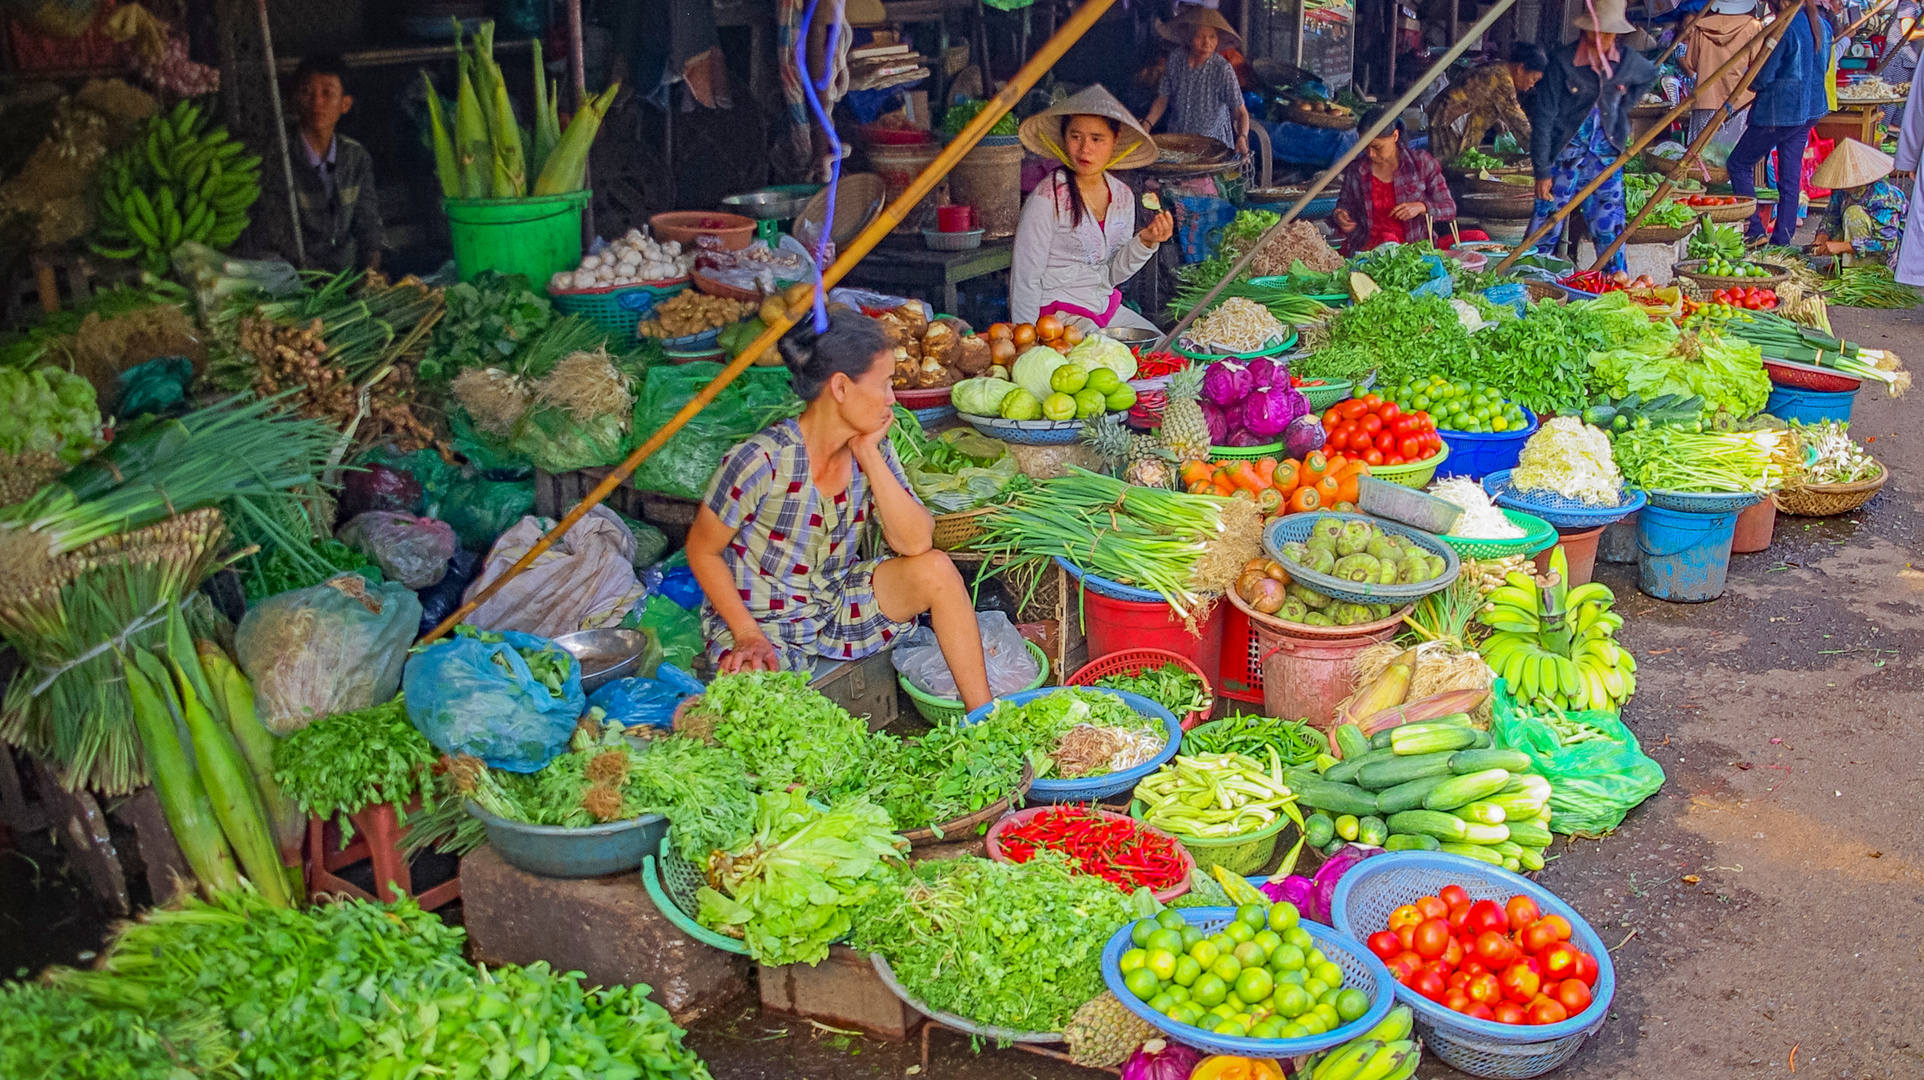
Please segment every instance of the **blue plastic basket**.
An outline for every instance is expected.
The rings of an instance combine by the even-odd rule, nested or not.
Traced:
[[[1123,584],[1086,571],[1060,555],[1054,558],[1060,567],[1079,582],[1084,589],[1112,599],[1148,603],[1167,603],[1166,598],[1160,593]]]
[[[1031,445],[1065,445],[1075,443],[1079,438],[1084,422],[1079,420],[1056,421],[1040,420],[1017,421],[959,413],[960,417],[983,434],[1014,444]]]
[[[958,409],[952,405],[940,405],[927,408],[910,410],[917,421],[926,427],[958,415]]]
[[[1039,779],[1033,782],[1025,798],[1028,803],[1085,802],[1114,795],[1129,790],[1176,755],[1180,747],[1182,731],[1178,717],[1162,705],[1144,696],[1108,688],[1078,687],[1074,689],[1115,695],[1137,713],[1161,720],[1165,725],[1167,740],[1164,749],[1152,759],[1127,770],[1093,777],[1073,779]],[[997,702],[1005,701],[1020,705],[1042,696],[1073,688],[1045,687],[1005,695],[968,713],[960,723],[973,726],[985,720]]]
[[[1528,424],[1522,429],[1497,433],[1473,433],[1438,429],[1438,434],[1450,450],[1450,474],[1479,480],[1494,472],[1514,469],[1525,443],[1539,428],[1538,418],[1531,411],[1523,409]]]
[[[1456,1069],[1479,1077],[1518,1078],[1535,1076],[1560,1066],[1575,1054],[1585,1037],[1600,1029],[1615,992],[1614,968],[1605,943],[1575,910],[1537,883],[1474,859],[1437,852],[1394,852],[1363,860],[1341,878],[1331,901],[1332,923],[1352,940],[1363,941],[1386,926],[1390,912],[1453,883],[1463,886],[1473,901],[1487,899],[1501,904],[1519,893],[1530,897],[1544,914],[1557,914],[1571,922],[1573,944],[1595,957],[1599,970],[1590,1007],[1563,1022],[1549,1025],[1511,1025],[1475,1019],[1453,1011],[1399,984],[1393,987],[1395,997],[1412,1008],[1427,1047]]]
[[[604,331],[618,335],[621,342],[635,341],[638,324],[651,317],[660,303],[688,289],[691,279],[686,277],[670,281],[638,283],[585,290],[550,292],[553,307],[562,313],[582,315]]]
[[[1486,475],[1481,486],[1498,506],[1522,511],[1543,519],[1560,528],[1588,529],[1611,524],[1641,509],[1646,503],[1645,493],[1627,487],[1618,505],[1611,507],[1597,507],[1548,492],[1521,492],[1512,487],[1509,480],[1512,470],[1505,469]]]
[[[1153,1010],[1125,986],[1119,959],[1132,946],[1132,923],[1123,925],[1107,943],[1101,959],[1105,984],[1126,1008],[1174,1040],[1212,1054],[1281,1059],[1339,1046],[1364,1034],[1383,1020],[1393,1006],[1395,985],[1383,963],[1358,942],[1321,925],[1304,920],[1298,924],[1316,941],[1318,947],[1345,972],[1345,986],[1354,986],[1370,997],[1370,1008],[1362,1017],[1319,1035],[1293,1039],[1262,1039],[1219,1035],[1196,1026],[1181,1023]],[[1176,908],[1189,923],[1210,934],[1228,923],[1236,915],[1233,907]]]
[[[1751,492],[1730,492],[1696,493],[1653,489],[1644,491],[1647,505],[1680,512],[1697,513],[1723,513],[1742,510],[1763,500],[1764,495]]]
[[[1313,511],[1288,515],[1271,522],[1263,531],[1263,546],[1270,557],[1286,564],[1292,580],[1314,591],[1342,601],[1365,605],[1388,603],[1400,607],[1447,588],[1456,580],[1461,568],[1460,560],[1455,551],[1436,536],[1394,521],[1353,513]],[[1411,540],[1446,561],[1444,573],[1428,581],[1404,585],[1359,584],[1311,570],[1283,557],[1281,549],[1285,543],[1307,540],[1314,521],[1327,517],[1367,522],[1386,532]]]

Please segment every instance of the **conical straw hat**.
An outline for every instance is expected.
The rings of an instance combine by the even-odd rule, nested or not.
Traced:
[[[1185,4],[1169,22],[1156,21],[1156,32],[1166,40],[1179,45],[1188,45],[1194,34],[1194,28],[1199,24],[1217,30],[1221,43],[1237,48],[1241,48],[1241,37],[1220,13],[1212,9]]]
[[[1078,93],[1023,121],[1019,129],[1020,141],[1025,148],[1043,157],[1070,164],[1062,144],[1063,128],[1067,117],[1075,115],[1098,115],[1118,121],[1122,127],[1117,139],[1117,153],[1107,167],[1122,170],[1142,168],[1155,162],[1158,156],[1156,145],[1147,131],[1133,115],[1100,84],[1093,84]]]
[[[1833,189],[1858,187],[1881,179],[1890,173],[1895,163],[1892,157],[1860,141],[1846,138],[1836,145],[1831,154],[1813,171],[1812,182],[1814,186]]]
[[[1590,0],[1589,9],[1572,20],[1573,25],[1581,30],[1628,35],[1639,31],[1626,17],[1626,0]],[[1589,14],[1589,10],[1596,12],[1594,20]]]

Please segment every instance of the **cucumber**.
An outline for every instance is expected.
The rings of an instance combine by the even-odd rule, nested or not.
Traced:
[[[1410,850],[1431,851],[1439,850],[1440,844],[1436,837],[1425,834],[1393,833],[1385,841],[1383,846],[1388,851],[1406,851]]]
[[[1379,811],[1385,815],[1420,808],[1424,797],[1434,788],[1450,778],[1448,773],[1440,773],[1393,786],[1377,793]]]
[[[1453,811],[1459,816],[1468,821],[1484,824],[1502,824],[1506,822],[1507,814],[1501,806],[1486,801],[1477,801]]]
[[[1340,851],[1347,845],[1347,841],[1338,838],[1333,840],[1322,849],[1322,854],[1326,857],[1332,857]]]
[[[1519,858],[1522,850],[1521,846],[1513,841],[1507,840],[1489,846],[1507,859]]]
[[[1512,873],[1520,873],[1523,869],[1520,858],[1514,857],[1505,857],[1500,865],[1505,870]]]
[[[1394,729],[1385,729],[1371,736],[1369,741],[1371,749],[1384,749],[1392,746],[1392,737]]]
[[[1368,754],[1370,747],[1369,740],[1362,733],[1361,729],[1352,723],[1343,723],[1335,729],[1334,740],[1340,751],[1342,759],[1346,760]]]
[[[1505,824],[1489,825],[1463,821],[1463,835],[1461,839],[1465,842],[1482,845],[1493,845],[1509,840],[1509,827]]]
[[[1327,753],[1318,753],[1313,761],[1313,768],[1318,774],[1326,772],[1339,764],[1339,759]]]
[[[1545,862],[1541,850],[1524,845],[1518,858],[1523,870],[1536,871],[1543,869]]]
[[[1510,780],[1501,791],[1505,793],[1523,792],[1540,795],[1547,801],[1551,790],[1551,784],[1546,778],[1534,773],[1513,773]]]
[[[1336,814],[1351,814],[1360,815],[1377,813],[1377,805],[1374,795],[1355,786],[1324,781],[1318,781],[1293,788],[1302,805]]]
[[[1525,847],[1546,848],[1554,841],[1550,831],[1534,820],[1513,820],[1506,823],[1510,830],[1510,839]]]
[[[1305,817],[1302,833],[1305,843],[1314,848],[1320,848],[1328,844],[1335,836],[1335,827],[1332,817],[1319,811]]]
[[[1429,835],[1443,841],[1462,842],[1467,835],[1468,823],[1450,814],[1426,810],[1408,810],[1389,815],[1386,824],[1393,832]]]
[[[1431,791],[1424,799],[1424,807],[1429,810],[1450,811],[1497,793],[1508,783],[1511,773],[1498,767],[1470,774],[1454,776]]]
[[[1323,773],[1323,779],[1331,782],[1342,783],[1355,783],[1360,770],[1373,762],[1393,760],[1396,755],[1392,749],[1367,751],[1354,757],[1347,757]]]
[[[1359,831],[1359,818],[1355,815],[1346,813],[1337,816],[1334,823],[1336,836],[1346,841],[1354,841],[1358,839]]]
[[[1501,807],[1505,811],[1506,820],[1523,819],[1534,819],[1544,806],[1544,800],[1537,795],[1521,792],[1498,792],[1480,801]],[[1379,795],[1379,806],[1383,799]]]
[[[1470,749],[1489,749],[1493,744],[1493,738],[1491,732],[1486,729],[1472,729],[1475,733],[1475,738],[1471,745]]]
[[[1357,840],[1361,843],[1381,847],[1389,834],[1384,819],[1374,815],[1366,815],[1359,820]]]
[[[1425,777],[1449,774],[1450,751],[1424,755],[1398,756],[1366,764],[1357,775],[1357,783],[1366,789],[1379,791]]]
[[[1496,866],[1502,866],[1502,857],[1488,847],[1467,843],[1444,841],[1438,846],[1442,852],[1469,857]]]
[[[1616,416],[1617,410],[1609,405],[1600,405],[1584,409],[1581,415],[1584,423],[1590,425],[1598,427],[1608,427],[1611,420]]]
[[[1420,755],[1443,751],[1461,750],[1470,747],[1476,740],[1476,734],[1472,729],[1443,721],[1403,725],[1392,730],[1392,747],[1398,755]]]
[[[1470,749],[1456,752],[1450,762],[1452,772],[1461,775],[1492,769],[1503,769],[1512,774],[1526,772],[1532,763],[1528,755],[1520,751],[1501,749]]]

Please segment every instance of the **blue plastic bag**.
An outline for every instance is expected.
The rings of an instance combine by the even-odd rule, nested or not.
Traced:
[[[568,657],[569,673],[559,697],[534,679],[517,648],[537,651],[555,647],[551,639],[506,630],[503,641],[490,643],[463,636],[443,640],[408,658],[401,684],[410,720],[433,745],[445,753],[473,755],[494,768],[523,773],[536,771],[565,749],[585,706],[579,662]],[[492,657],[502,654],[513,673],[504,672]]]
[[[1481,295],[1484,299],[1495,305],[1512,307],[1520,318],[1527,315],[1529,298],[1527,291],[1521,283],[1509,282],[1487,288]]]
[[[1427,255],[1422,259],[1431,272],[1431,280],[1409,291],[1415,296],[1434,296],[1447,299],[1453,296],[1453,283],[1449,272],[1442,259],[1435,255]]]
[[[663,663],[657,669],[654,678],[628,678],[616,680],[601,687],[589,698],[588,705],[604,709],[607,720],[628,726],[645,725],[665,729],[671,728],[675,710],[682,701],[704,693],[704,684],[673,664]]]
[[[656,591],[686,610],[699,610],[704,598],[702,591],[691,570],[684,564],[666,570]]]

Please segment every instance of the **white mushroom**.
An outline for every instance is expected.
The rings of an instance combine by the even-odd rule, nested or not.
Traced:
[[[583,269],[573,273],[572,277],[574,289],[587,289],[595,287],[597,280],[596,274],[591,270]]]

